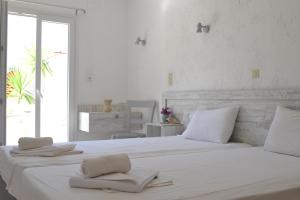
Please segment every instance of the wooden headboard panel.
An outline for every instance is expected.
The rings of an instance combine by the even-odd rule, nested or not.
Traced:
[[[229,106],[240,106],[240,112],[239,112],[233,135],[231,140],[237,142],[242,142],[257,146],[261,146],[264,144],[267,134],[275,113],[276,107],[279,105],[298,110],[300,110],[300,89],[267,89],[263,90],[227,90],[205,91],[175,91],[165,92],[163,95],[163,101],[167,100],[168,106],[172,108],[175,114],[180,120],[185,121],[184,116],[187,116],[187,113],[200,109],[211,109]]]

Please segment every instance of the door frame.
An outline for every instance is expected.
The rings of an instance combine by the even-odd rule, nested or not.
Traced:
[[[5,145],[6,143],[6,92],[6,62],[7,58],[6,54],[7,40],[7,2],[0,0],[0,52],[0,145]]]
[[[26,7],[9,5],[7,10],[6,17],[6,28],[3,32],[7,33],[7,17],[9,12],[23,13],[35,15],[37,20],[36,49],[36,87],[35,122],[35,136],[40,138],[40,121],[41,107],[40,100],[41,76],[41,72],[42,46],[42,22],[45,21],[56,22],[61,23],[65,23],[69,25],[69,36],[68,69],[68,76],[67,80],[68,88],[68,111],[67,109],[68,117],[68,126],[68,140],[72,142],[75,138],[76,124],[76,103],[75,86],[76,64],[76,43],[76,20],[75,16],[67,16],[58,14],[51,12],[41,12],[40,10],[30,9]],[[1,123],[5,126],[1,126],[3,130],[0,130],[2,132],[3,146],[6,142],[6,90],[1,91],[0,89],[1,94],[4,98],[3,103],[3,108],[1,111],[2,117]],[[6,87],[6,58],[2,65],[3,70],[5,70],[1,79],[5,82],[4,86]],[[5,52],[5,59],[6,57],[6,50]]]

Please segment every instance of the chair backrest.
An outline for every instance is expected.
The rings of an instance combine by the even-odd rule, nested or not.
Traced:
[[[132,100],[128,100],[127,103],[128,103],[129,111],[129,130],[132,130],[133,127],[138,127],[142,128],[144,124],[153,122],[154,115],[156,103],[155,101],[144,101]],[[139,113],[142,115],[136,114],[134,113]]]

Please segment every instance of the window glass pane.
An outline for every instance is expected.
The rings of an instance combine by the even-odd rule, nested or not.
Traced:
[[[42,21],[42,65],[41,72],[42,70],[41,85],[42,96],[41,103],[41,135],[42,137],[46,136],[53,137],[55,142],[67,142],[68,140],[68,90],[68,74],[69,40],[69,26],[68,24],[46,21]]]
[[[7,105],[7,111],[6,115],[7,120],[6,129],[6,145],[13,145],[17,144],[19,137],[35,137],[35,69],[36,61],[35,63],[36,51],[36,18],[32,17],[12,14],[8,14],[8,19],[7,61],[7,83],[6,87]]]

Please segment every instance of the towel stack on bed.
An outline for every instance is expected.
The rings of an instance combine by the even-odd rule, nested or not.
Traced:
[[[131,163],[127,154],[118,154],[114,155],[104,156],[92,159],[87,159],[82,162],[81,169],[82,173],[75,177],[70,178],[69,183],[71,187],[75,188],[98,189],[120,191],[124,192],[139,193],[143,191],[147,187],[158,187],[170,185],[173,183],[168,180],[158,180],[158,172],[149,170],[143,170],[131,169]]]
[[[18,156],[32,156],[49,157],[53,157],[65,155],[66,155],[80,154],[84,152],[80,150],[75,150],[76,144],[66,144],[54,145],[53,143],[53,139],[48,137],[44,137],[46,138],[20,138],[18,142],[20,146],[14,148],[9,152],[13,155]]]

